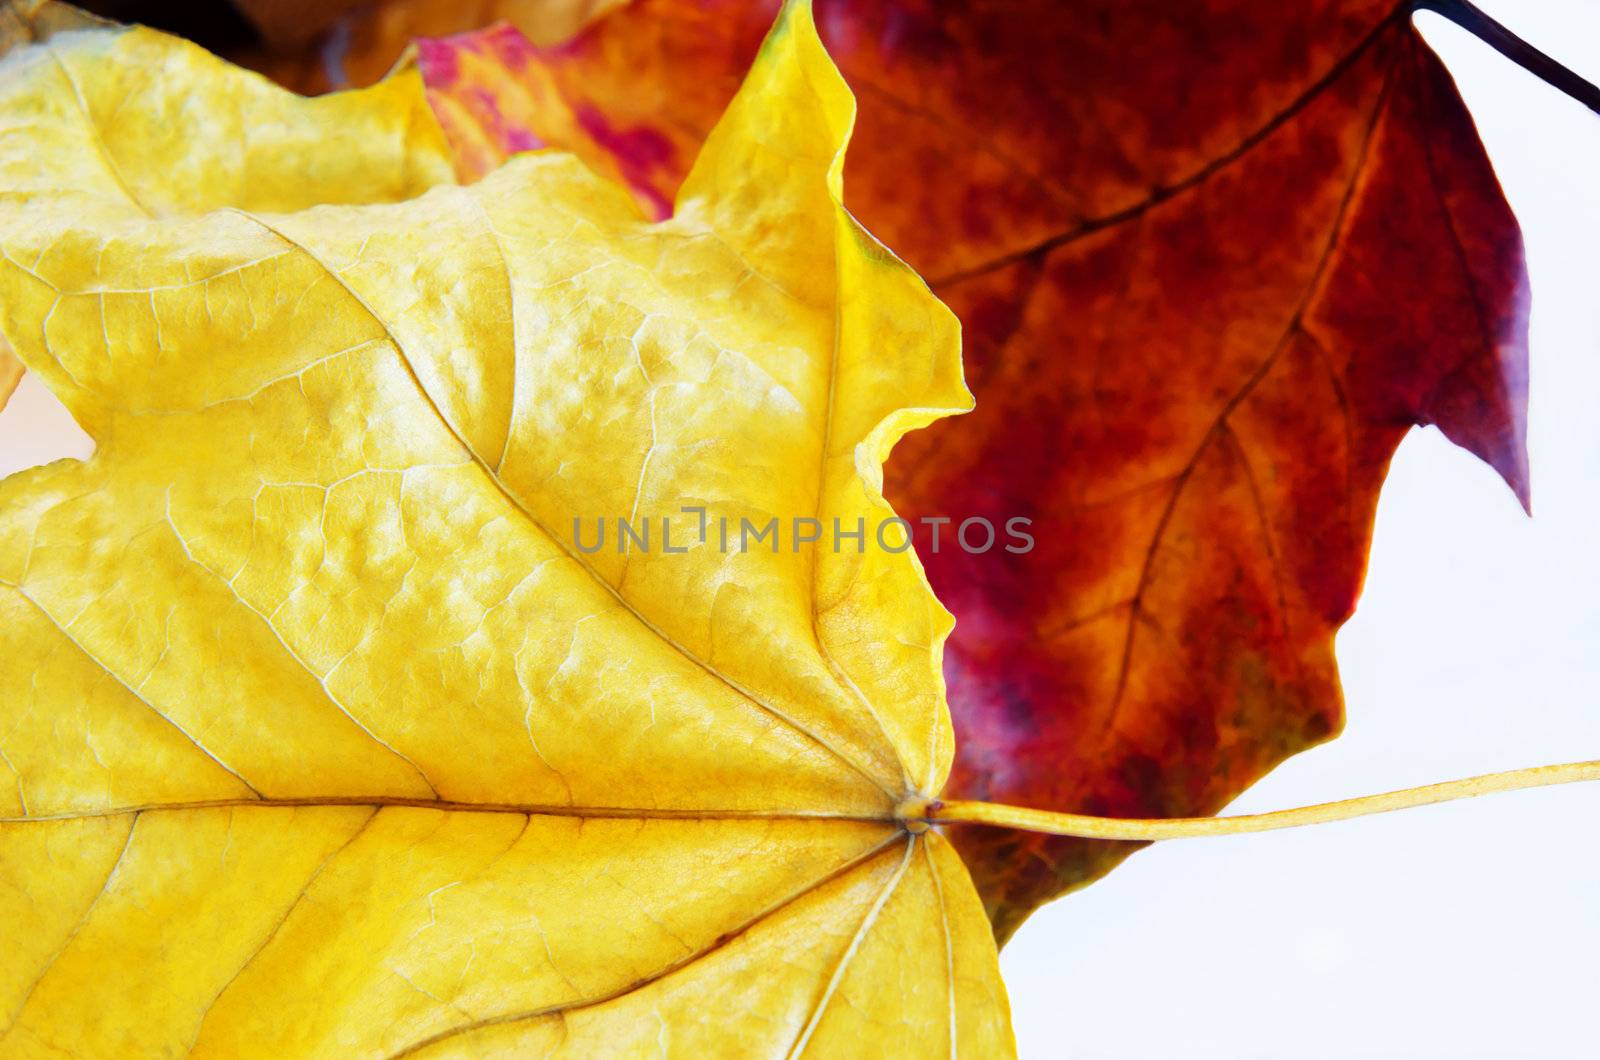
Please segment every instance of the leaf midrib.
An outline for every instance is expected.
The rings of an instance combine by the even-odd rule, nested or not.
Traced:
[[[892,811],[879,814],[824,810],[774,809],[670,808],[615,806],[579,806],[545,803],[502,803],[433,799],[418,797],[334,794],[305,796],[241,797],[147,803],[12,817],[0,817],[0,824],[97,819],[157,812],[191,811],[224,808],[337,808],[341,807],[412,808],[452,812],[613,819],[712,820],[819,820],[868,823],[897,823]]]
[[[975,279],[1003,268],[1035,258],[1057,248],[1136,219],[1160,205],[1203,184],[1252,153],[1339,81],[1410,9],[1408,3],[1399,3],[1382,17],[1347,51],[1289,102],[1231,148],[1172,183],[1152,188],[1144,198],[1111,213],[1085,218],[1063,230],[1023,247],[929,279],[929,286],[939,288]]]

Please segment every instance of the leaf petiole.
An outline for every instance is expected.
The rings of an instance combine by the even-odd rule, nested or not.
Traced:
[[[1455,23],[1543,81],[1600,114],[1600,88],[1585,79],[1519,37],[1468,0],[1414,0],[1411,11],[1431,11]]]
[[[899,815],[908,828],[933,824],[982,824],[1052,835],[1127,841],[1144,841],[1239,834],[1333,822],[1396,810],[1501,792],[1600,779],[1600,760],[1526,768],[1274,812],[1236,816],[1153,819],[1113,818],[1047,811],[981,801],[933,800],[904,806]]]

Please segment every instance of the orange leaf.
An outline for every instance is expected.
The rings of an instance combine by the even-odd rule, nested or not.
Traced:
[[[951,794],[1119,817],[1212,813],[1286,756],[1331,736],[1343,719],[1332,637],[1359,595],[1378,491],[1397,442],[1412,425],[1431,424],[1496,468],[1525,503],[1526,287],[1519,233],[1451,79],[1392,0],[1349,0],[1330,9],[1266,3],[1188,5],[1158,14],[1130,5],[1018,3],[999,10],[948,10],[912,0],[817,1],[821,32],[862,102],[857,143],[846,170],[852,208],[925,274],[962,318],[977,413],[906,442],[887,485],[897,509],[912,516],[1031,518],[1032,552],[967,554],[946,525],[937,552],[924,526],[918,542],[935,587],[959,619],[945,662],[960,743]],[[559,48],[530,48],[499,29],[422,48],[436,108],[448,124],[472,115],[474,167],[538,139],[575,150],[660,208],[754,53],[772,4],[643,0]],[[1128,847],[970,829],[957,835],[1002,939],[1038,904],[1106,872]]]
[[[418,40],[414,54],[427,83],[430,102],[454,150],[458,172],[464,180],[478,179],[514,153],[554,144],[580,154],[598,170],[632,189],[650,219],[663,219],[671,214],[671,195],[684,173],[684,161],[699,148],[699,137],[674,139],[650,125],[617,127],[602,109],[574,95],[523,33],[504,22],[489,29],[445,39]]]

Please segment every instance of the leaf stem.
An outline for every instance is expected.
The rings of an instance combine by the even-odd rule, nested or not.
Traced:
[[[1525,768],[1282,811],[1238,816],[1155,819],[1113,818],[1044,811],[1023,807],[977,801],[930,801],[918,808],[922,813],[905,813],[906,823],[982,824],[1052,835],[1113,840],[1142,841],[1239,834],[1339,821],[1384,812],[1507,791],[1600,779],[1600,760]]]
[[[1413,0],[1412,11],[1429,10],[1450,20],[1548,84],[1600,115],[1600,88],[1585,79],[1519,37],[1468,0]]]

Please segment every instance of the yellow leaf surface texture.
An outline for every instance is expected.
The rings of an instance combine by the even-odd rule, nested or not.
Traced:
[[[93,458],[38,467],[0,482],[0,1054],[4,1056],[1010,1055],[1012,1035],[992,937],[964,867],[937,832],[903,828],[896,806],[940,791],[953,753],[939,663],[950,624],[911,553],[875,547],[883,460],[902,433],[968,407],[953,316],[841,208],[840,169],[854,102],[817,40],[808,4],[791,3],[697,164],[668,223],[647,224],[627,194],[559,152],[522,154],[475,185],[459,186],[414,72],[358,92],[304,100],[155,31],[52,27],[49,4],[0,68],[0,331],[96,441]],[[699,525],[774,518],[868,526],[868,545],[724,549]],[[621,517],[657,536],[591,551],[596,520]]]

